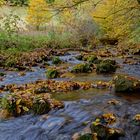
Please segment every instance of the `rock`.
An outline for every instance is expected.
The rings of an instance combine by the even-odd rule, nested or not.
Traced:
[[[124,136],[124,131],[122,129],[116,128],[115,129],[114,125],[116,122],[116,116],[114,114],[108,113],[109,114],[104,114],[101,116],[100,116],[97,118],[96,119],[91,125],[90,127],[92,132],[92,133],[96,133],[98,138],[100,139],[113,140],[118,139],[120,137]]]
[[[48,69],[46,73],[47,78],[51,79],[56,78],[59,76],[59,72],[55,69]]]
[[[32,113],[39,115],[37,114],[42,115],[42,114],[47,113],[52,109],[59,109],[64,107],[64,105],[63,103],[51,98],[50,95],[51,94],[43,94],[37,95],[32,93],[21,91],[23,92],[13,93],[9,94],[2,97],[1,100],[0,105],[2,110],[6,111],[6,113],[5,112],[2,114],[6,114],[6,115],[2,115],[5,117],[7,116],[7,113],[8,111],[8,114],[12,114],[10,115],[16,117],[23,115],[33,112]]]
[[[25,76],[27,74],[25,72],[21,72],[20,71],[19,76]]]
[[[120,75],[118,76],[117,76],[113,79],[115,86],[115,91],[118,92],[135,92],[140,90],[140,81],[139,80],[132,77]]]
[[[120,103],[118,100],[114,99],[110,100],[109,99],[108,104],[116,105]]]
[[[85,73],[93,71],[92,70],[89,64],[85,63],[86,64],[78,64],[73,67],[71,72],[78,73]]]
[[[107,59],[109,60],[104,60],[100,62],[100,63],[96,65],[96,72],[99,73],[112,73],[116,71],[117,65],[116,67],[116,62],[113,60]]]
[[[89,133],[85,134],[81,136],[78,136],[80,137],[76,139],[78,140],[96,140],[94,139],[93,139],[93,135]]]
[[[133,122],[132,120],[133,124],[140,126],[140,114],[136,114],[133,118]]]

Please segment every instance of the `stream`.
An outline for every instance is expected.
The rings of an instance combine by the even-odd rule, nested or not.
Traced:
[[[82,122],[85,122],[95,120],[96,117],[104,113],[110,112],[116,114],[118,120],[115,128],[122,128],[125,132],[125,136],[118,139],[121,140],[140,140],[140,126],[136,126],[132,123],[132,119],[136,114],[140,113],[140,96],[136,95],[137,94],[131,95],[124,95],[117,93],[117,94],[111,89],[90,89],[88,90],[83,90],[71,91],[67,93],[55,93],[51,96],[59,100],[64,101],[65,106],[63,109],[50,111],[48,114],[44,115],[37,116],[29,115],[25,115],[17,118],[13,118],[8,120],[4,120],[0,121],[0,140],[72,140],[72,136],[77,132],[81,132],[85,127]],[[140,64],[135,65],[123,64],[123,59],[120,58],[118,59],[115,58],[120,65],[115,74],[102,75],[102,74],[99,75],[94,73],[86,74],[78,74],[71,80],[82,81],[95,81],[99,80],[106,81],[110,81],[114,75],[122,74],[129,75],[140,78]],[[4,85],[13,84],[22,84],[34,82],[38,80],[42,80],[47,79],[45,72],[46,70],[42,68],[37,67],[33,67],[33,72],[26,72],[25,76],[20,76],[18,72],[4,71],[6,74],[3,79],[0,83],[0,86]],[[65,56],[60,56],[60,59],[72,65],[77,64],[82,62],[77,60],[76,60],[75,56],[79,54],[78,52],[70,52]],[[115,105],[108,104],[108,101],[114,99],[119,100],[119,104]],[[56,80],[68,80],[65,78],[59,78]],[[140,58],[136,58],[139,62],[140,62]],[[1,68],[0,72],[4,72]]]

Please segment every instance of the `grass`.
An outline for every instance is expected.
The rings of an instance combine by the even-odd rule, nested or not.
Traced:
[[[70,40],[71,40],[71,35],[67,32],[64,33],[60,35],[59,33],[52,33],[52,32],[40,35],[34,34],[36,35],[19,34],[17,35],[19,36],[12,36],[10,39],[7,34],[3,32],[1,32],[0,35],[0,54],[16,54],[24,52],[28,52],[33,50],[37,48],[47,47],[60,48],[68,48],[72,44]]]
[[[42,36],[38,37],[40,36],[33,37],[24,35],[20,35],[17,37],[18,36],[13,36],[10,38],[8,38],[7,34],[3,33],[1,33],[0,36],[0,51],[5,51],[6,53],[11,52],[11,53],[14,52],[12,53],[19,52],[25,52],[33,50],[33,49],[41,47],[41,45],[39,45],[46,41],[46,37],[44,36]]]

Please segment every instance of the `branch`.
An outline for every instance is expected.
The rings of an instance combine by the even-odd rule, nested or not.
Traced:
[[[58,8],[54,10],[56,13],[51,16],[50,18],[52,18],[57,15],[64,11],[65,9],[69,9],[74,8],[80,5],[81,4],[82,4],[89,1],[89,2],[92,0],[79,0],[79,1],[74,3],[74,4],[66,6],[60,7],[58,7]],[[98,2],[94,4],[94,8],[101,2],[104,0],[99,0]],[[98,18],[103,18],[101,17],[95,17]],[[56,11],[57,11],[58,12],[56,12]]]

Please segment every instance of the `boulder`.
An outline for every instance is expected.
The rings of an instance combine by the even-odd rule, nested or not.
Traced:
[[[117,67],[115,60],[112,60],[108,59],[106,60],[100,61],[99,64],[96,65],[96,72],[99,73],[112,73],[116,71]]]
[[[71,72],[76,73],[85,73],[93,71],[92,70],[90,66],[91,65],[86,63],[84,64],[78,64],[73,67]]]
[[[121,75],[117,76],[113,79],[113,80],[115,87],[115,91],[118,92],[135,92],[140,90],[140,80],[137,79],[132,77]]]

